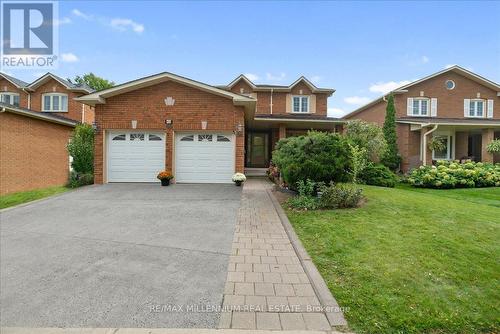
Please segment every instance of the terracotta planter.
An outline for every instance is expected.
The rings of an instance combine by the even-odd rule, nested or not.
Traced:
[[[169,186],[170,182],[170,180],[168,179],[161,179],[161,185],[164,186]]]

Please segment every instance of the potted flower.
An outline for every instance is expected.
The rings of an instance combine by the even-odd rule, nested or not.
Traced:
[[[170,171],[165,171],[167,170],[160,172],[157,176],[157,178],[161,181],[161,185],[163,186],[167,186],[170,184],[170,180],[174,177]]]
[[[240,173],[235,173],[232,178],[232,181],[235,182],[236,186],[241,186],[242,183],[246,181],[246,176],[244,174]]]

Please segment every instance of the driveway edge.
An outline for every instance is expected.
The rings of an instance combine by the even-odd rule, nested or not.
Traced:
[[[347,325],[344,315],[338,303],[331,293],[322,277],[295,232],[286,214],[271,190],[266,190],[275,208],[283,226],[302,265],[317,295],[321,305],[324,309],[325,314],[332,327],[346,327]]]

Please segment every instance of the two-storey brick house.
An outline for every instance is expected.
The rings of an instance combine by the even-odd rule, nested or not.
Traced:
[[[173,170],[176,182],[229,183],[234,172],[244,172],[246,167],[267,167],[275,142],[284,137],[305,132],[311,128],[332,131],[344,121],[327,117],[327,99],[335,90],[315,87],[311,82],[302,77],[289,86],[256,85],[242,75],[226,86],[214,86],[170,73],[164,72],[81,97],[76,100],[95,107],[95,122],[97,130],[95,144],[95,183],[118,182],[155,182],[158,171],[165,169]]]
[[[454,66],[413,82],[388,93],[394,95],[396,114],[398,145],[402,160],[401,169],[405,172],[414,167],[424,164],[431,164],[433,160],[448,159],[471,159],[476,161],[493,162],[500,162],[500,156],[488,153],[486,147],[493,139],[500,137],[500,111],[494,108],[500,108],[500,85],[458,66]],[[385,95],[343,117],[347,120],[360,119],[382,125],[384,121],[387,95]],[[434,139],[440,140],[447,149],[440,151],[430,151],[428,142]]]
[[[67,118],[78,122],[91,124],[94,120],[94,113],[93,108],[76,101],[73,99],[94,91],[91,88],[85,85],[74,84],[51,73],[46,74],[31,83],[27,83],[23,81],[0,72],[0,102],[10,104],[22,108]]]

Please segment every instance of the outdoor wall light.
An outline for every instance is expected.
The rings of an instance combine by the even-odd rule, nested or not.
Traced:
[[[202,130],[206,130],[207,128],[207,121],[201,121],[201,124]]]
[[[164,99],[164,101],[166,106],[174,106],[175,103],[175,99],[173,97],[169,96]]]
[[[242,134],[244,130],[244,126],[240,123],[238,123],[235,127],[235,131],[233,132],[237,135],[241,135]]]
[[[173,124],[173,120],[169,119],[166,119],[165,121],[165,125],[167,128],[171,128]]]
[[[92,124],[92,128],[94,131],[94,133],[98,133],[99,130],[98,125],[96,121],[95,120]]]
[[[137,127],[137,120],[132,120],[131,123],[132,129],[136,129]]]

